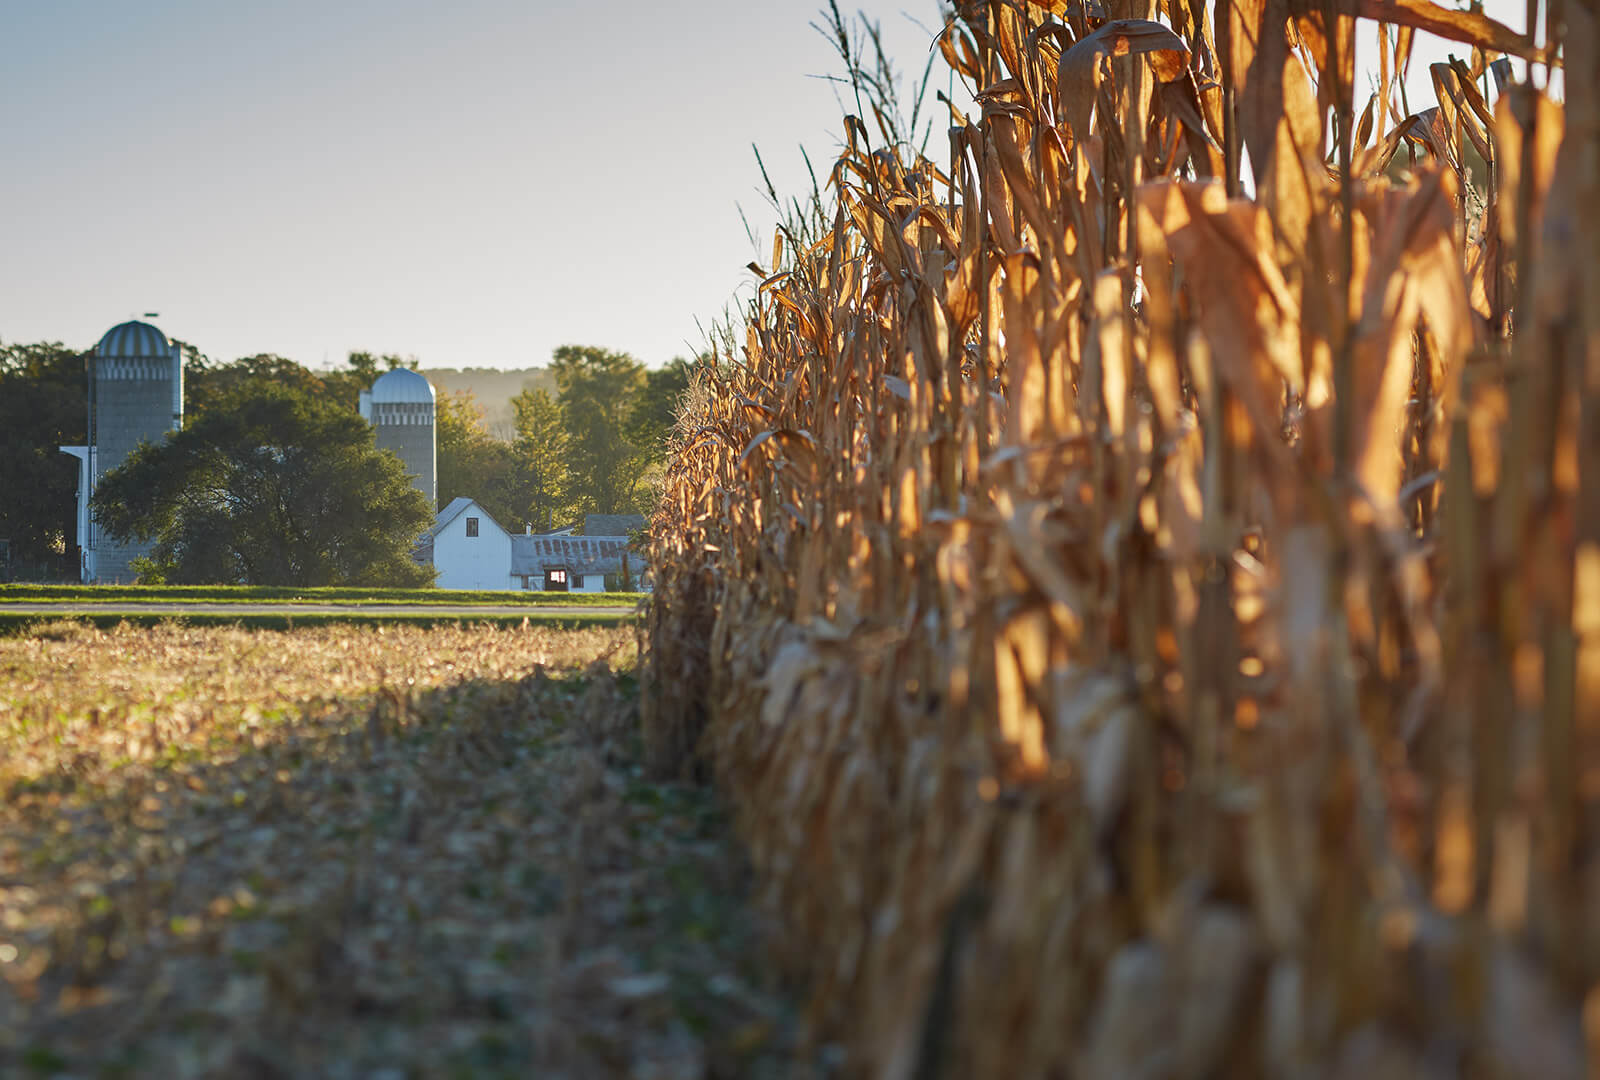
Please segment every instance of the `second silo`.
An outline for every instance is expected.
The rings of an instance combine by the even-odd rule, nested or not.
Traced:
[[[362,415],[374,425],[377,448],[395,453],[401,460],[416,486],[427,498],[430,510],[437,510],[436,481],[436,409],[434,388],[425,377],[410,369],[396,368],[379,377],[369,390],[361,393],[360,407]]]

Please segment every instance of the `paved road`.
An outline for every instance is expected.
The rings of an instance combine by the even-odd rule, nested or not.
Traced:
[[[57,602],[0,602],[0,613],[58,615],[93,614],[97,613],[186,615],[191,614],[279,615],[336,614],[385,615],[430,615],[452,617],[527,615],[532,618],[543,616],[625,615],[636,610],[630,606],[491,604],[456,605],[442,604],[286,603],[262,602],[124,602],[109,600],[92,602],[73,601]]]

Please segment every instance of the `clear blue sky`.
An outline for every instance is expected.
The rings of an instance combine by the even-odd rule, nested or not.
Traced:
[[[797,192],[805,180],[798,144],[824,169],[837,144],[839,110],[831,83],[811,77],[840,70],[829,44],[810,27],[821,3],[713,0],[673,5],[624,0],[603,4],[513,0],[285,0],[266,5],[213,0],[44,0],[8,3],[0,49],[0,222],[0,340],[91,344],[113,323],[153,310],[162,329],[220,360],[271,351],[317,367],[355,348],[415,355],[427,366],[517,367],[546,362],[554,346],[570,342],[621,348],[654,365],[691,351],[743,281],[753,254],[735,205],[741,203],[769,247],[771,222],[749,145],[758,142],[781,192]],[[910,17],[937,24],[934,0],[853,3],[879,20],[908,77],[920,73],[930,38]],[[1520,27],[1520,1],[1490,0],[1490,12]]]

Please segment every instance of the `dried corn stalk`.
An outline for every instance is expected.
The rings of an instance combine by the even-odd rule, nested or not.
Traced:
[[[995,0],[958,3],[937,44],[981,110],[953,117],[946,157],[931,161],[851,117],[825,210],[790,230],[745,318],[745,341],[704,369],[654,525],[657,591],[646,642],[646,736],[665,768],[702,754],[730,795],[784,934],[779,950],[814,989],[814,1022],[846,1040],[860,1076],[1575,1076],[1600,1067],[1600,460],[1600,55],[1595,11],[1580,0],[1562,6],[1542,47],[1488,19],[1419,0],[1107,4]],[[1408,115],[1392,89],[1418,28],[1464,43],[1471,59],[1437,67],[1435,106]],[[1352,42],[1379,21],[1381,95],[1355,101]],[[1507,76],[1501,52],[1535,61],[1491,106],[1487,71]],[[1565,105],[1535,87],[1565,57]],[[1240,180],[1243,149],[1253,163],[1253,198]]]

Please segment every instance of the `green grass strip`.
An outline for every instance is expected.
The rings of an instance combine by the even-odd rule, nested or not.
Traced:
[[[531,610],[526,613],[464,616],[450,615],[352,613],[262,614],[234,615],[223,613],[176,614],[105,612],[52,614],[0,612],[0,636],[29,636],[40,626],[66,621],[86,623],[102,629],[110,629],[122,623],[144,627],[170,623],[192,626],[236,626],[247,629],[282,630],[333,625],[365,627],[463,625],[473,626],[516,627],[524,622],[556,629],[574,629],[611,626],[632,622],[633,614],[598,612],[593,613],[547,612]]]
[[[312,603],[349,602],[368,604],[461,605],[484,604],[530,606],[633,606],[647,594],[635,593],[567,593],[536,590],[470,590],[328,587],[299,588],[255,586],[35,585],[0,585],[0,609],[7,602],[198,602],[218,603],[243,602]]]

